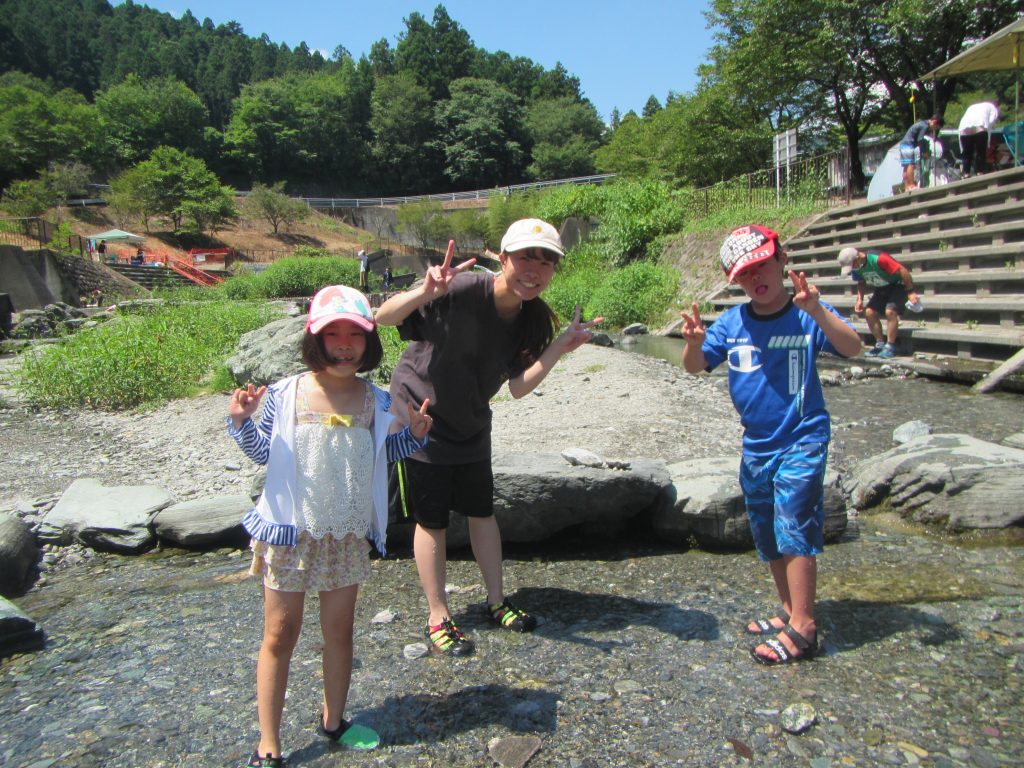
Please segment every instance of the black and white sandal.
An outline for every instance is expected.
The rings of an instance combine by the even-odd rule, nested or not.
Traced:
[[[779,638],[771,638],[750,649],[750,654],[757,663],[770,666],[793,663],[812,659],[820,650],[817,638],[817,630],[812,638],[808,639],[794,629],[791,625],[787,624],[780,633],[789,637],[800,652],[798,655],[793,655]],[[762,644],[776,653],[776,658],[759,654],[757,650]]]
[[[771,623],[771,619],[763,619],[755,620],[747,624],[745,628],[746,633],[752,635],[776,634],[782,631],[784,627],[789,623],[790,616],[784,609],[780,608],[776,615],[783,622],[782,626],[775,626]],[[756,624],[758,628],[756,631],[750,629],[750,623]]]
[[[245,768],[285,768],[286,764],[283,756],[270,756],[272,755],[261,756],[257,750],[252,754]]]

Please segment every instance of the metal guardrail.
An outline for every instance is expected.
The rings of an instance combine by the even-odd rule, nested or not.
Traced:
[[[503,186],[481,190],[408,196],[360,198],[335,198],[301,197],[293,198],[306,202],[311,208],[324,209],[394,206],[424,200],[435,200],[445,202],[485,199],[496,196],[508,195],[514,192],[530,191],[563,185],[600,184],[609,179],[614,178],[617,174],[599,174],[594,175]],[[66,201],[66,205],[75,206],[100,205],[107,203],[102,197]],[[246,190],[236,190],[235,195],[243,198],[250,193]],[[105,186],[109,189],[109,185],[94,185],[98,188]]]
[[[616,174],[600,174],[595,175],[504,186],[481,190],[409,196],[366,198],[298,198],[314,208],[325,209],[394,206],[425,200],[451,202],[486,199],[497,196],[506,196],[513,193],[531,191],[565,185],[600,184],[607,180],[614,178]]]

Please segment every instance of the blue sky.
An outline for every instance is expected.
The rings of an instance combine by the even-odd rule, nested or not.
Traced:
[[[478,46],[490,51],[504,50],[514,56],[526,56],[549,70],[558,62],[580,79],[582,89],[606,121],[616,106],[623,115],[630,110],[640,113],[649,96],[654,94],[662,104],[670,90],[685,94],[696,86],[696,69],[704,60],[713,40],[702,13],[708,4],[702,0],[631,0],[625,3],[608,0],[511,0],[499,3],[482,0],[450,0],[441,3]],[[135,0],[139,3],[178,17],[187,9],[201,21],[207,16],[217,25],[234,19],[254,38],[265,32],[272,41],[293,47],[302,42],[329,55],[338,44],[344,45],[357,59],[383,36],[393,45],[405,28],[402,19],[417,11],[429,21],[439,0],[367,0],[359,3],[345,0]]]

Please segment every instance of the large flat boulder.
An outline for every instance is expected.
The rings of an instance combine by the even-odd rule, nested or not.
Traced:
[[[715,549],[747,550],[754,547],[742,491],[739,484],[739,456],[728,456],[678,462],[668,466],[675,494],[673,502],[659,509],[652,518],[652,526],[656,534],[669,541],[684,543],[692,536],[700,546]],[[829,542],[840,537],[847,527],[847,509],[838,474],[828,469],[825,479],[825,539]]]
[[[39,550],[30,526],[15,515],[0,514],[0,595],[11,597],[22,594],[27,586],[32,569],[39,560]]]
[[[247,535],[240,520],[252,505],[251,499],[245,495],[227,495],[190,500],[174,504],[157,512],[152,521],[152,529],[159,539],[186,549],[207,548],[222,546],[244,545]]]
[[[137,555],[155,545],[156,538],[150,527],[154,515],[175,500],[165,489],[155,486],[103,486],[98,480],[85,478],[74,481],[44,518],[37,533],[41,541],[65,546],[76,541],[95,550]]]
[[[857,464],[844,484],[852,505],[859,510],[886,508],[916,522],[940,526],[952,533],[972,529],[992,529],[1024,524],[1024,505],[1021,500],[1024,489],[1024,449],[984,441],[965,434],[946,433],[918,437]]]
[[[570,528],[587,537],[613,538],[623,532],[636,517],[667,501],[670,488],[670,478],[663,461],[641,458],[602,467],[574,465],[557,453],[529,453],[525,454],[498,454],[493,457],[494,485],[494,508],[504,542],[525,543],[542,541]],[[460,548],[469,544],[468,527],[463,516],[452,514],[446,540],[449,549]],[[389,545],[407,545],[411,539],[412,526],[400,525],[389,528]]]
[[[258,386],[270,384],[287,376],[299,373],[307,369],[301,355],[301,343],[304,333],[306,317],[302,315],[274,321],[241,336],[234,355],[225,362],[236,383],[243,385],[250,382]]]

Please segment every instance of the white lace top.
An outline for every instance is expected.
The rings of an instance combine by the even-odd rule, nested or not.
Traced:
[[[374,451],[371,432],[374,410],[374,400],[371,388],[367,385],[362,412],[348,415],[327,414],[310,410],[308,403],[308,376],[303,376],[298,382],[296,399],[295,464],[299,505],[295,518],[296,529],[318,539],[330,534],[339,540],[349,534],[366,537],[371,529]]]

